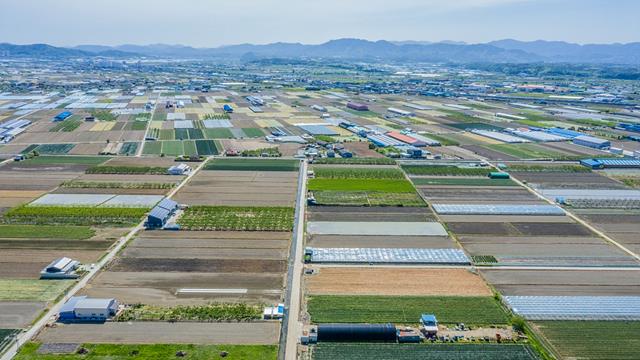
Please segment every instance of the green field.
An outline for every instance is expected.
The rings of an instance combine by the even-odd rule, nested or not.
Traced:
[[[67,119],[67,120],[59,122],[53,127],[48,131],[52,132],[71,132],[75,130],[82,124],[82,120],[76,119]]]
[[[517,172],[552,172],[575,173],[582,173],[591,172],[592,170],[586,167],[579,165],[526,165],[514,164],[507,167],[508,171]]]
[[[188,140],[189,138],[189,134],[188,129],[182,128],[178,128],[174,130],[175,132],[175,139],[180,140]],[[169,140],[171,139],[166,139]]]
[[[189,141],[183,141],[183,145],[184,149],[183,155],[198,155],[197,150],[195,142],[191,140],[187,140]]]
[[[236,304],[214,304],[189,306],[185,305],[179,305],[172,307],[165,307],[146,305],[135,305],[127,308],[118,316],[117,321],[123,322],[136,321],[221,321],[229,322],[232,321],[248,321],[261,319],[263,307],[259,305],[250,305],[240,303]]]
[[[133,175],[167,175],[167,169],[163,167],[134,166],[111,166],[105,165],[103,166],[95,166],[90,168],[85,171],[88,174],[110,174]]]
[[[640,347],[640,322],[636,321],[541,321],[534,324],[559,355],[566,359],[605,360],[634,360],[639,358],[638,351]]]
[[[112,111],[106,110],[95,110],[91,112],[91,115],[95,117],[97,120],[104,121],[114,121],[118,118],[110,112]]]
[[[119,155],[130,156],[136,155],[138,147],[138,143],[136,142],[125,142],[122,147],[119,153]]]
[[[127,360],[131,359],[140,360],[173,360],[177,359],[194,360],[210,360],[214,359],[237,360],[276,360],[278,349],[277,345],[199,345],[177,344],[131,345],[107,344],[83,344],[82,347],[89,351],[86,355],[72,354],[68,355],[38,354],[39,343],[26,343],[15,358],[17,360]],[[184,351],[187,355],[183,357],[176,356],[177,351]],[[227,353],[224,357],[220,355],[223,351]]]
[[[349,343],[321,343],[312,347],[314,360],[394,360],[525,360],[535,360],[539,358],[529,346],[512,344],[507,345],[497,344],[391,344],[371,343],[367,344]]]
[[[52,156],[40,155],[24,161],[25,164],[31,164],[38,165],[42,164],[46,165],[53,164],[66,164],[89,165],[98,165],[103,163],[112,158],[109,157],[98,156]]]
[[[472,129],[477,130],[500,131],[504,129],[503,128],[488,124],[484,123],[476,122],[472,122],[470,123],[463,123],[447,124],[446,126],[452,127],[461,130],[468,130]],[[478,119],[473,119],[476,120]]]
[[[317,167],[313,169],[316,179],[406,179],[403,173],[400,169],[394,168],[359,168],[337,167]]]
[[[316,191],[353,191],[376,192],[401,193],[411,193],[416,191],[411,182],[406,180],[380,179],[309,179],[309,190]]]
[[[58,297],[61,293],[73,284],[74,280],[57,280],[53,281],[47,280],[6,280],[0,279],[0,301],[39,301],[46,302],[51,301]]]
[[[509,179],[500,179],[478,178],[464,178],[455,177],[451,178],[412,178],[411,180],[415,186],[428,185],[457,186],[518,186],[516,183]]]
[[[559,160],[572,158],[572,156],[548,149],[536,144],[525,143],[521,144],[498,144],[484,145],[485,148],[496,151],[522,159],[552,159]]]
[[[187,129],[187,131],[189,139],[194,140],[203,139],[205,138],[204,135],[203,131],[200,129]]]
[[[95,231],[88,227],[84,226],[51,226],[15,225],[0,225],[0,238],[37,238],[66,239],[76,240],[87,239],[95,235]]]
[[[456,140],[443,134],[437,135],[439,134],[426,134],[427,137],[437,141],[443,146],[457,146],[461,144]]]
[[[143,153],[143,154],[148,155],[158,155],[162,153],[162,142],[158,141],[146,141],[144,146]]]
[[[206,170],[223,170],[246,171],[298,171],[300,164],[300,160],[268,159],[253,159],[255,158],[247,159],[237,158],[235,159],[213,159],[206,164],[204,168]]]
[[[488,325],[507,324],[509,320],[507,314],[493,297],[415,296],[347,296],[319,295],[310,297],[308,303],[308,311],[314,323],[378,323],[417,324],[422,313],[435,314],[439,322],[445,324],[451,324],[464,323],[468,325]]]
[[[85,207],[73,206],[69,207],[61,206],[19,206],[8,211],[5,215],[4,222],[12,224],[45,225],[74,225],[81,226],[100,225],[123,226],[130,226],[140,221],[147,213],[149,209],[145,208],[97,207]]]
[[[146,130],[148,125],[148,121],[134,121],[131,126],[131,130],[136,131],[142,131]]]
[[[340,164],[349,165],[395,165],[396,161],[392,159],[384,157],[378,158],[354,157],[352,158],[322,158],[314,160],[314,164],[329,164],[342,165]]]
[[[176,134],[174,130],[172,129],[162,129],[160,130],[159,131],[159,135],[158,140],[172,140],[176,139]]]
[[[74,148],[76,144],[44,144],[39,146],[34,150],[39,153],[45,155],[62,155],[66,154]]]
[[[204,129],[204,133],[207,139],[231,139],[235,138],[230,130],[226,128],[213,128],[209,129]]]
[[[183,143],[184,142],[177,140],[173,141],[162,141],[162,153],[166,155],[170,155],[175,156],[184,154],[184,150]]]
[[[214,140],[197,140],[195,141],[197,153],[200,155],[204,156],[213,155],[217,155],[220,153],[220,149]]]
[[[484,167],[485,168],[477,167],[470,167],[466,168],[453,166],[442,166],[438,165],[432,166],[410,165],[405,165],[401,167],[407,174],[414,175],[422,175],[445,176],[488,176],[493,170],[492,168]]]
[[[238,207],[216,206],[190,206],[184,213],[178,221],[181,227],[186,230],[201,231],[205,230],[212,231],[292,231],[293,227],[294,213],[294,208],[278,207]]]
[[[314,191],[313,193],[316,200],[319,205],[348,206],[392,206],[415,207],[420,207],[425,206],[425,203],[415,191],[403,193],[389,192],[344,191]]]
[[[259,128],[242,128],[242,130],[246,136],[246,137],[255,138],[264,136],[264,132]]]

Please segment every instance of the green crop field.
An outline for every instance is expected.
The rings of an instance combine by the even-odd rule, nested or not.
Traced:
[[[225,128],[212,128],[210,129],[204,129],[204,133],[207,139],[233,139],[234,137],[232,133],[229,129]]]
[[[62,155],[67,153],[75,147],[75,144],[44,144],[39,146],[34,150],[39,153],[45,155]]]
[[[67,119],[67,120],[59,122],[53,127],[48,131],[52,132],[71,132],[75,130],[82,124],[82,120],[76,119]]]
[[[144,146],[143,153],[143,154],[148,155],[158,155],[162,153],[162,142],[158,141],[146,141]]]
[[[174,141],[162,141],[162,153],[169,155],[175,156],[184,154],[184,150],[182,141],[176,140]]]
[[[486,145],[483,147],[522,159],[539,159],[539,158],[560,160],[572,157],[572,156],[548,149],[536,144],[531,144],[525,143],[523,144],[496,144]]]
[[[172,307],[165,307],[146,305],[135,305],[126,309],[118,316],[117,321],[123,322],[136,321],[224,321],[248,321],[261,319],[263,307],[259,305],[250,305],[239,303],[237,304],[219,304],[197,305],[192,306],[184,305],[179,305]]]
[[[51,354],[41,354],[37,353],[40,343],[26,343],[15,358],[17,360],[128,360],[132,359],[139,360],[173,360],[177,359],[194,360],[210,360],[214,359],[237,360],[276,360],[278,349],[277,345],[198,345],[176,344],[131,345],[109,344],[85,344],[81,346],[87,350],[87,354],[71,354],[67,355]],[[176,353],[180,351],[187,353],[184,357],[177,357]],[[223,352],[228,353],[223,357],[219,354]]]
[[[314,164],[324,164],[347,165],[395,165],[396,161],[392,159],[384,157],[378,158],[366,158],[355,157],[351,158],[322,158],[314,160]]]
[[[175,132],[173,129],[163,129],[159,130],[159,135],[158,140],[172,140],[176,139]]]
[[[293,228],[294,212],[294,208],[278,207],[237,207],[215,206],[192,206],[187,209],[178,222],[182,228],[186,230],[237,231],[291,231]]]
[[[310,297],[308,304],[308,311],[314,323],[378,323],[417,324],[422,313],[435,314],[439,322],[445,324],[451,324],[464,323],[468,325],[474,325],[507,324],[509,320],[506,313],[493,297],[465,297],[443,296],[344,296],[320,295]]]
[[[443,146],[457,146],[461,144],[455,139],[450,137],[449,137],[445,134],[426,134],[427,137],[437,141]]]
[[[0,353],[1,353],[11,340],[12,336],[18,333],[21,330],[13,329],[0,329]]]
[[[470,130],[472,129],[477,130],[500,131],[504,129],[493,125],[478,122],[472,122],[468,123],[464,123],[448,124],[446,125],[460,130]],[[474,119],[474,121],[476,121],[479,119]]]
[[[63,183],[60,187],[67,188],[90,189],[165,189],[170,189],[176,186],[176,183],[143,182],[110,182],[90,181],[72,180]]]
[[[47,302],[53,300],[74,283],[74,280],[57,280],[53,281],[47,280],[27,280],[23,279],[17,280],[8,280],[0,279],[0,301],[38,301]]]
[[[184,150],[184,154],[182,155],[197,155],[197,150],[195,142],[191,140],[187,141],[183,141]]]
[[[122,147],[119,153],[119,155],[130,156],[132,156],[136,154],[138,147],[138,143],[136,142],[125,142]]]
[[[253,138],[260,137],[264,136],[264,132],[259,128],[242,128],[242,130],[246,136],[247,137]]]
[[[515,164],[507,166],[508,171],[517,172],[552,172],[575,173],[582,173],[591,172],[592,170],[586,167],[579,165],[525,165]]]
[[[110,112],[112,111],[106,110],[94,110],[96,111],[92,111],[91,115],[95,117],[97,120],[104,121],[114,121],[118,118]]]
[[[402,171],[396,168],[356,168],[334,167],[316,167],[314,169],[315,177],[319,179],[406,179]]]
[[[167,175],[167,169],[163,167],[129,166],[111,166],[105,165],[103,166],[95,166],[90,168],[85,171],[88,174],[110,174],[133,175]]]
[[[411,180],[416,186],[427,185],[450,186],[518,186],[516,183],[509,179],[500,179],[478,178],[469,178],[471,177],[464,178],[455,177],[451,178],[412,178]]]
[[[440,165],[432,166],[410,165],[405,165],[401,167],[407,174],[414,175],[422,175],[445,176],[487,176],[494,170],[490,168],[472,167],[467,168],[452,166],[438,166]]]
[[[174,130],[175,132],[175,139],[180,140],[188,140],[189,138],[189,133],[188,129],[182,128],[178,128]]]
[[[84,226],[51,226],[17,225],[0,225],[0,238],[34,238],[67,239],[76,240],[87,239],[95,235],[95,231],[88,227]]]
[[[297,171],[300,165],[300,161],[296,160],[272,159],[246,159],[238,158],[236,159],[214,159],[207,163],[204,168],[206,170],[224,170],[247,171]]]
[[[321,343],[312,347],[312,359],[317,360],[332,360],[336,359],[345,360],[423,360],[427,359],[432,360],[535,360],[539,358],[532,349],[526,345],[510,344],[506,345],[498,344],[392,344],[372,343],[368,344],[350,343]]]
[[[148,121],[134,121],[131,126],[131,130],[136,131],[142,131],[146,130],[148,125]]]
[[[319,205],[348,206],[391,206],[414,207],[420,207],[425,206],[425,203],[415,191],[403,193],[391,192],[377,192],[355,191],[314,191],[313,193],[316,200]]]
[[[640,322],[634,321],[625,322],[621,321],[536,321],[534,325],[562,358],[569,359],[602,360],[633,360],[638,359],[638,349],[640,349]]]
[[[141,221],[142,217],[146,215],[149,209],[145,208],[97,207],[79,207],[75,206],[71,207],[57,206],[19,206],[8,211],[5,215],[4,222],[12,224],[49,225],[76,225],[80,226],[99,225],[124,226],[129,226]]]
[[[103,163],[112,158],[109,157],[97,156],[50,156],[42,155],[25,160],[25,164],[32,164],[36,165],[45,164],[45,165],[52,164],[66,164],[89,165],[98,165]]]
[[[353,191],[376,192],[403,193],[408,193],[415,192],[415,189],[410,181],[404,180],[382,179],[354,179],[309,179],[309,190],[316,191]]]
[[[200,129],[187,129],[189,139],[194,140],[203,139],[205,138],[202,130]]]
[[[198,154],[203,156],[212,155],[218,155],[220,152],[219,148],[215,141],[211,140],[195,140],[196,148]]]

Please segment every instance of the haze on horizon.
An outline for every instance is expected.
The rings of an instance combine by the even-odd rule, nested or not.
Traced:
[[[510,38],[521,40],[557,40],[581,43],[623,43],[640,41],[640,22],[636,20],[640,11],[640,1],[633,0],[397,0],[392,2],[385,0],[245,0],[234,2],[215,0],[185,0],[167,3],[148,0],[111,0],[107,3],[82,0],[22,0],[3,3],[0,9],[0,41],[19,44],[44,43],[60,46],[87,44],[111,45],[164,43],[206,47],[244,43],[300,42],[313,44],[346,37],[373,40],[461,41],[475,43]]]

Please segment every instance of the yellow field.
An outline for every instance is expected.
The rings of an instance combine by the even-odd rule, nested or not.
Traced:
[[[95,124],[89,131],[109,131],[115,126],[116,122],[99,122]]]
[[[255,120],[255,122],[258,126],[263,127],[278,127],[282,126],[282,124],[276,120],[272,119],[262,119],[258,120]]]

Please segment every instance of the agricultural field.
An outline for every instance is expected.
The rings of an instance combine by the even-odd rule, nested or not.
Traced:
[[[124,207],[92,207],[74,206],[70,207],[64,206],[21,206],[9,210],[5,215],[5,222],[13,224],[50,225],[75,225],[79,226],[96,225],[126,226],[130,226],[142,220],[149,210],[148,208]]]
[[[123,322],[136,321],[200,321],[204,322],[221,321],[225,322],[236,321],[248,321],[260,319],[262,314],[262,308],[256,305],[238,304],[209,304],[211,305],[191,306],[177,306],[168,308],[155,306],[143,305],[134,305],[126,309],[123,313],[118,316],[117,321]]]
[[[335,191],[339,192],[343,191],[347,192],[354,191],[373,192],[396,193],[410,193],[415,192],[415,189],[409,181],[405,180],[371,179],[372,178],[360,179],[348,178],[350,179],[310,179],[308,184],[309,190],[316,191]]]
[[[371,359],[386,360],[419,360],[423,359],[444,360],[535,360],[539,358],[532,349],[526,345],[478,344],[368,344],[346,343],[322,343],[312,347],[312,360],[331,360],[335,359],[352,360],[367,360]]]
[[[468,177],[461,178],[459,177],[452,177],[448,178],[442,177],[435,177],[431,178],[412,178],[411,180],[415,186],[490,186],[494,187],[506,186],[513,187],[518,186],[513,180],[507,179],[472,178]]]
[[[28,343],[21,350],[15,360],[23,360],[101,360],[105,359],[116,360],[121,360],[134,358],[141,360],[168,360],[176,358],[176,353],[181,351],[186,354],[182,359],[199,360],[208,360],[216,358],[223,358],[220,354],[225,352],[224,359],[233,360],[256,359],[273,360],[277,359],[277,346],[273,345],[197,345],[175,344],[131,345],[109,344],[83,344],[79,347],[86,349],[86,354],[41,354],[38,350],[44,345],[37,343]]]
[[[205,230],[212,231],[288,231],[293,230],[294,209],[282,207],[254,207],[192,206],[187,209],[178,222],[184,230],[199,231]]]
[[[521,159],[543,159],[566,160],[576,157],[561,152],[553,150],[537,144],[530,144],[527,143],[523,144],[496,144],[486,145],[485,147],[491,150],[494,150]]]
[[[86,170],[86,174],[101,174],[124,175],[167,175],[167,168],[163,167],[137,166],[118,166],[102,165],[92,167]]]
[[[72,189],[123,189],[146,190],[167,190],[175,187],[176,183],[145,182],[106,182],[73,180],[75,181],[69,181],[62,183],[60,187]]]
[[[90,238],[95,235],[95,231],[89,227],[85,226],[60,226],[28,225],[0,225],[0,238],[4,238],[13,239],[17,238],[42,239],[50,238],[57,239],[81,240]]]
[[[424,202],[416,192],[404,193],[387,192],[343,191],[314,191],[313,194],[318,204],[328,206],[393,206],[416,207],[421,207],[426,206]]]
[[[206,170],[224,170],[247,171],[298,171],[300,160],[265,159],[214,159],[207,163],[204,168]]]
[[[101,156],[55,156],[39,155],[41,156],[34,157],[23,162],[24,165],[43,165],[62,164],[85,165],[98,165],[108,161],[111,157]]]
[[[318,179],[367,179],[384,180],[395,179],[393,180],[405,179],[404,174],[398,168],[386,168],[382,167],[378,168],[373,168],[369,167],[363,168],[335,167],[323,167],[314,167],[315,178]]]
[[[392,159],[384,157],[377,158],[357,157],[351,158],[322,158],[314,160],[314,164],[321,165],[327,164],[328,165],[395,165],[396,161]]]
[[[308,300],[308,311],[314,323],[378,323],[417,324],[422,313],[431,313],[435,314],[439,322],[445,324],[451,324],[464,323],[468,325],[487,325],[508,324],[508,315],[493,297],[488,296],[484,297],[430,296],[361,296],[311,295]]]
[[[403,165],[402,168],[408,175],[420,175],[443,176],[488,176],[490,172],[495,171],[491,168],[469,167],[445,166],[430,166],[408,165]]]
[[[640,345],[640,339],[637,335],[640,331],[640,322],[634,321],[629,322],[615,321],[540,321],[533,324],[534,329],[541,333],[545,340],[549,342],[554,350],[563,359],[608,360],[630,360],[638,358],[638,349]]]
[[[0,301],[36,301],[47,302],[53,300],[60,294],[74,283],[73,281],[65,280],[54,281],[38,280],[28,280],[24,279],[14,280],[8,280],[0,279]]]

